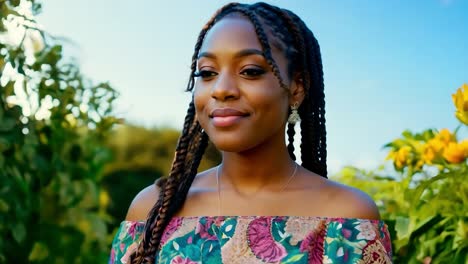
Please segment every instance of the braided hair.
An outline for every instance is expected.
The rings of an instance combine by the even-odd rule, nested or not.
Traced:
[[[323,72],[319,45],[313,34],[299,17],[290,11],[263,3],[248,4],[230,3],[219,9],[205,25],[199,34],[192,57],[190,78],[186,90],[192,93],[195,83],[195,76],[198,55],[207,32],[219,21],[226,16],[232,14],[238,14],[247,18],[253,25],[263,50],[264,56],[281,87],[288,89],[281,76],[279,68],[272,56],[271,45],[279,45],[288,59],[288,77],[298,74],[305,91],[305,98],[298,110],[301,118],[301,158],[303,167],[322,176],[327,178],[326,151],[325,108]],[[162,236],[165,229],[171,219],[182,206],[186,198],[209,140],[207,135],[196,120],[193,96],[186,115],[182,132],[177,145],[174,158],[169,176],[158,180],[156,184],[160,190],[158,201],[150,211],[147,218],[144,234],[138,248],[130,257],[130,263],[134,264],[149,263],[154,263],[156,254],[160,246]],[[288,151],[292,159],[296,160],[293,144],[296,126],[289,124],[287,128],[288,140]]]

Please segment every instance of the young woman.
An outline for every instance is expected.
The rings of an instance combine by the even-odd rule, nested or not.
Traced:
[[[262,3],[252,5],[232,3],[221,8],[203,28],[195,46],[188,89],[193,95],[178,144],[170,175],[141,191],[131,204],[127,216],[113,242],[110,263],[161,263],[168,264],[219,263],[391,263],[391,248],[390,237],[373,201],[362,192],[327,179],[326,156],[326,141],[323,74],[319,46],[312,33],[298,16],[290,11]],[[222,162],[216,167],[197,174],[197,169],[209,139],[222,153]],[[293,140],[297,121],[301,129],[301,165],[295,162]],[[289,143],[285,143],[286,129]]]

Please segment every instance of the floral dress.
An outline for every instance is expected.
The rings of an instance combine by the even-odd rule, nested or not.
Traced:
[[[285,216],[204,216],[200,217],[174,217],[166,228],[161,241],[161,247],[155,256],[157,264],[196,264],[200,263],[215,264],[221,263],[225,264],[296,263],[392,263],[392,255],[391,242],[387,227],[383,221],[362,219]],[[109,264],[129,263],[129,255],[135,251],[144,230],[144,222],[135,222],[123,221],[113,241]]]

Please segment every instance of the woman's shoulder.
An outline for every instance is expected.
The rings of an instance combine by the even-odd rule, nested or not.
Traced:
[[[153,207],[157,200],[158,199],[160,190],[157,184],[153,184],[146,187],[139,192],[135,197],[131,203],[127,212],[125,220],[128,221],[142,221],[146,219],[150,211]]]
[[[333,212],[335,212],[342,217],[348,218],[369,219],[380,219],[380,215],[377,206],[371,197],[366,193],[356,188],[349,186],[327,179],[323,185],[323,192],[327,199],[329,209]]]

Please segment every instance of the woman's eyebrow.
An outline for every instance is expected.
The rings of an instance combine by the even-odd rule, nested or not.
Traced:
[[[200,57],[205,57],[213,59],[216,59],[216,57],[213,53],[207,52],[200,52],[197,58],[198,59],[202,58]]]
[[[245,49],[239,51],[234,54],[234,58],[239,58],[248,56],[253,55],[259,55],[263,57],[265,57],[263,51],[256,49]],[[200,54],[199,52],[198,59],[199,59],[202,57],[208,57],[206,58],[216,59],[216,55],[214,53],[208,52],[201,52]]]

